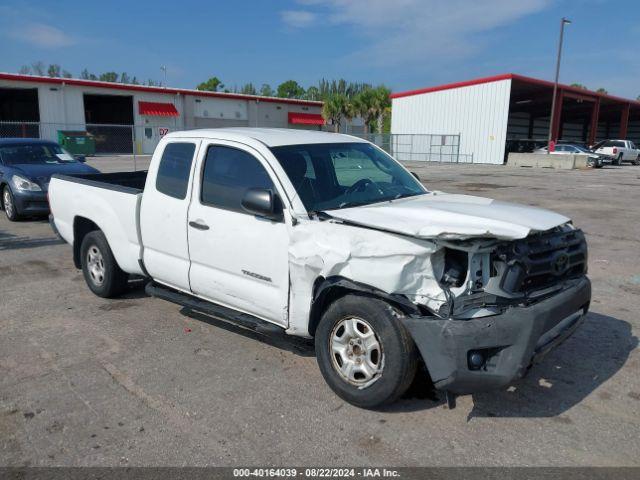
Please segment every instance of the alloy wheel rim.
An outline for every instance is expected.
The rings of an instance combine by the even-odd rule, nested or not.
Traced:
[[[333,368],[343,380],[360,388],[364,388],[369,386],[379,379],[382,374],[384,366],[384,355],[381,343],[377,335],[369,323],[358,317],[346,317],[339,321],[332,330],[329,342]]]
[[[8,190],[4,190],[4,204],[5,212],[8,217],[12,217],[13,215],[13,206],[11,198],[11,196]]]
[[[94,244],[88,249],[87,256],[87,269],[92,281],[96,286],[100,286],[104,283],[105,275],[105,269],[104,260],[101,252]]]

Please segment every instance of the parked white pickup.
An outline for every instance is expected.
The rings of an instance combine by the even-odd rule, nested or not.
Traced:
[[[149,294],[253,328],[315,338],[316,355],[323,376],[337,395],[358,406],[371,407],[397,399],[410,386],[422,358],[435,387],[454,394],[501,387],[522,375],[535,357],[541,356],[572,333],[585,317],[590,299],[590,283],[586,276],[587,251],[584,235],[563,216],[549,211],[470,196],[428,191],[414,176],[377,146],[354,137],[322,132],[266,129],[217,129],[169,133],[160,141],[147,172],[64,176],[53,176],[49,189],[53,227],[73,248],[74,261],[93,292],[106,298],[124,292],[130,274],[146,276]]]
[[[621,165],[623,161],[628,161],[636,165],[640,165],[640,149],[638,149],[632,141],[626,140],[606,140],[598,143],[593,147],[593,151],[598,154],[606,155],[611,157],[616,165]]]

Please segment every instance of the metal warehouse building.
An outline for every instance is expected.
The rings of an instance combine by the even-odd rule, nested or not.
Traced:
[[[0,137],[35,137],[57,140],[59,131],[88,131],[95,139],[97,153],[152,153],[160,138],[170,131],[197,128],[248,126],[319,129],[325,122],[320,114],[322,102],[194,90],[123,84],[75,79],[45,77],[0,73]]]
[[[580,142],[591,145],[600,140],[609,139],[628,139],[640,144],[640,102],[567,85],[559,85],[556,100],[556,113],[552,126],[550,119],[554,83],[514,74],[506,74],[392,94],[392,115],[391,134],[459,134],[459,154],[476,163],[488,163],[501,164],[509,151],[529,151],[546,143],[550,126],[553,140]]]

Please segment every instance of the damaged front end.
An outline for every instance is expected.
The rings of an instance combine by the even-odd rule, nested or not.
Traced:
[[[435,242],[440,248],[433,255],[434,272],[444,295],[441,301],[416,295],[413,299],[424,315],[407,315],[404,321],[422,355],[436,388],[459,394],[501,387],[524,374],[531,363],[570,335],[584,319],[591,297],[590,283],[586,276],[587,266],[587,248],[583,233],[568,223],[544,232],[533,233],[523,239],[507,241],[488,239],[454,240],[439,240]]]

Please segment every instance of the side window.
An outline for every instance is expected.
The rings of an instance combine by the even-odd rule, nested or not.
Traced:
[[[263,188],[275,190],[274,186],[265,169],[255,157],[244,151],[234,148],[222,146],[210,146],[206,155],[202,180],[201,200],[203,204],[237,212],[246,213],[241,205],[241,201],[247,189],[254,188]]]
[[[355,149],[351,149],[343,151],[331,151],[331,157],[335,171],[337,181],[340,186],[349,187],[353,185],[357,179],[367,178],[375,182],[392,182],[393,178],[390,174],[380,169],[365,153]]]
[[[161,158],[156,180],[156,189],[160,192],[172,197],[179,199],[185,199],[189,180],[191,166],[195,150],[195,144],[191,143],[169,143],[166,146]]]

